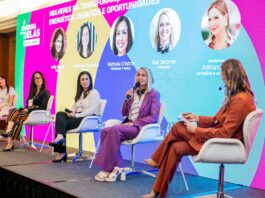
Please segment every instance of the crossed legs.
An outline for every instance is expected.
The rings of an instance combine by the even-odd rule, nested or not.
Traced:
[[[159,194],[160,197],[165,197],[168,189],[169,184],[173,177],[176,169],[178,165],[181,160],[182,156],[189,155],[194,155],[199,153],[191,147],[188,143],[193,136],[192,134],[187,131],[185,125],[181,122],[177,122],[172,128],[170,132],[151,157],[154,165],[156,165],[159,169],[156,179],[153,186],[152,191],[153,197],[155,197],[155,194]]]

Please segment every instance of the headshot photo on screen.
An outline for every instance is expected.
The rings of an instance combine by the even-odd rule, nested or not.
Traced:
[[[110,34],[110,42],[111,48],[115,55],[119,56],[123,56],[127,54],[131,48],[133,44],[134,32],[134,27],[132,22],[131,19],[126,16],[121,16],[117,18],[113,24]]]
[[[181,30],[181,25],[179,17],[175,10],[174,10],[170,8],[165,8],[158,11],[153,18],[153,19],[150,26],[150,37],[153,48],[158,52],[162,54],[167,53],[173,49],[176,45],[179,39]]]
[[[83,58],[87,58],[91,56],[95,49],[97,38],[97,36],[94,25],[92,23],[88,22],[85,22],[80,28],[77,34],[77,48],[79,55]]]
[[[66,35],[63,29],[61,28],[57,28],[53,33],[51,39],[51,54],[55,60],[59,61],[63,56],[65,52],[66,46]]]
[[[208,47],[215,50],[222,50],[227,48],[231,46],[235,41],[240,31],[241,19],[239,11],[237,7],[234,3],[229,0],[216,0],[208,7],[202,19],[201,28],[202,36],[204,40]]]

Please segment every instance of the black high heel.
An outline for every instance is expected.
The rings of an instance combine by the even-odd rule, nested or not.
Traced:
[[[12,136],[14,132],[13,131],[9,131],[11,132],[3,133],[1,135],[2,137],[7,138]]]
[[[11,148],[3,149],[3,152],[9,152],[14,150],[15,146],[13,144]]]
[[[55,159],[51,161],[54,163],[59,163],[63,161],[64,162],[68,161],[67,160],[67,153],[65,153],[65,155],[60,159]]]
[[[49,145],[54,147],[64,143],[66,142],[65,138],[63,138],[61,139],[56,142],[50,142]]]

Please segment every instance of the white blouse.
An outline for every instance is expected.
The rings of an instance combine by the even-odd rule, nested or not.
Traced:
[[[143,101],[145,96],[145,94],[141,95],[141,99],[137,93],[134,93],[134,100],[131,106],[130,111],[128,117],[129,120],[134,121],[138,118],[139,112]]]
[[[89,92],[85,99],[84,97],[84,93],[82,93],[80,99],[75,103],[73,105],[71,110],[76,113],[75,114],[76,118],[83,117],[84,117],[95,114],[96,115],[98,114],[100,101],[100,96],[99,92],[95,89],[94,89]]]
[[[7,87],[4,89],[0,89],[0,107],[6,106],[8,103],[9,96],[13,96],[15,95],[15,91],[13,87],[10,86],[9,89],[9,93],[7,93]]]

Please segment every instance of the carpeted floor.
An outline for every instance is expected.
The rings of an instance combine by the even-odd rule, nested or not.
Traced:
[[[54,186],[79,197],[90,198],[98,197],[99,198],[135,198],[140,196],[149,192],[152,186],[154,179],[152,177],[140,174],[136,174],[128,175],[126,181],[117,181],[112,183],[102,182],[98,182],[94,180],[94,175],[100,170],[94,166],[90,169],[89,168],[90,160],[84,160],[73,163],[69,159],[67,163],[52,163],[51,161],[53,158],[49,149],[41,153],[39,152],[22,149],[18,149],[12,152],[4,152],[0,151],[0,166],[30,178],[49,184],[50,186]],[[169,198],[182,197],[194,197],[215,192],[217,188],[217,182],[216,180],[185,174],[187,182],[189,187],[189,191],[186,190],[183,180],[180,174],[176,173],[173,180],[170,185],[168,196]],[[263,191],[229,183],[225,183],[226,192],[234,197],[243,197],[260,198],[265,197]],[[150,168],[142,164],[137,164],[139,169],[147,169]],[[0,149],[1,151],[6,143],[0,142]],[[130,162],[125,162],[127,166]]]

